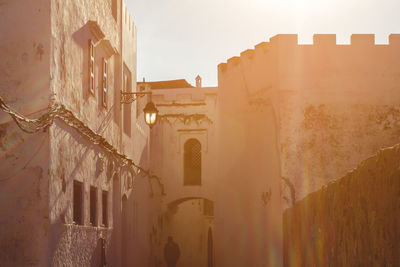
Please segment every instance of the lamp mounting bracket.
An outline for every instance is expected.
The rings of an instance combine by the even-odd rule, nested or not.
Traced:
[[[125,92],[121,91],[121,104],[129,104],[137,100],[138,98],[143,97],[146,95],[152,95],[152,92]]]

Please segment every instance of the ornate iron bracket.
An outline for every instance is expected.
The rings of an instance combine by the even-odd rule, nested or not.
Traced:
[[[137,100],[138,98],[143,97],[146,95],[152,95],[152,92],[125,92],[121,91],[121,104],[129,104]]]

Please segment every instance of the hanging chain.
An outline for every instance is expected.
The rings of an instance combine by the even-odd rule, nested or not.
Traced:
[[[48,108],[48,111],[36,119],[30,119],[23,116],[14,111],[7,105],[2,97],[0,97],[0,109],[9,114],[23,132],[32,134],[45,129],[51,125],[56,117],[57,118],[61,119],[64,123],[73,128],[90,142],[101,147],[107,152],[120,161],[122,166],[127,166],[125,165],[133,166],[138,171],[146,175],[150,179],[155,179],[160,186],[162,195],[165,195],[164,186],[161,181],[160,177],[151,174],[150,170],[147,170],[135,164],[133,160],[129,158],[125,155],[120,153],[102,136],[93,131],[81,121],[70,111],[60,104],[54,104],[52,107]]]

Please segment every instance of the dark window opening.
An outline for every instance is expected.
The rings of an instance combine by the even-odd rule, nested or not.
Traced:
[[[95,187],[91,186],[90,189],[90,221],[91,225],[96,226],[97,224],[96,220],[97,208],[97,190]]]
[[[102,225],[106,227],[108,226],[108,193],[107,191],[103,191],[102,194]]]
[[[74,180],[73,189],[73,220],[75,224],[82,225],[83,223],[82,209],[83,203],[82,204],[83,197],[82,192],[83,194],[83,185],[81,182],[75,181]]]
[[[189,139],[184,146],[184,185],[201,185],[201,146],[200,142],[196,139]]]

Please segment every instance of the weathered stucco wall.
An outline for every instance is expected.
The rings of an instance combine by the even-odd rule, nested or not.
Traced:
[[[117,266],[126,265],[147,266],[150,252],[149,231],[153,214],[148,210],[157,210],[158,198],[150,199],[150,188],[148,178],[126,166],[119,166],[115,159],[57,118],[50,128],[33,135],[23,134],[7,114],[0,112],[0,204],[1,223],[0,242],[1,246],[0,259],[7,266],[65,266],[98,266],[100,259],[99,237],[104,237],[106,241],[106,257],[108,264]],[[54,103],[63,104],[91,129],[102,136],[116,148],[130,157],[137,164],[148,168],[148,129],[142,118],[132,117],[132,136],[122,138],[120,94],[123,64],[130,66],[132,74],[131,87],[136,88],[136,30],[125,7],[122,16],[121,1],[116,0],[100,1],[89,0],[81,1],[14,1],[0,1],[0,94],[12,108],[31,118],[37,117],[49,106]],[[108,190],[108,208],[109,228],[89,225],[89,186],[96,186],[98,190],[97,220],[99,226],[102,207],[101,190]],[[82,226],[72,224],[72,187],[74,179],[84,183],[84,221]],[[95,94],[89,93],[89,39],[95,42]],[[107,107],[102,107],[102,58],[108,59],[108,84]],[[124,197],[127,201],[123,210],[122,203]],[[122,17],[130,18],[126,23]],[[123,246],[129,253],[123,253]],[[124,225],[126,235],[122,235]],[[133,227],[140,230],[129,231]],[[125,53],[120,54],[123,46]],[[154,194],[161,194],[156,189]],[[134,213],[132,207],[137,207]]]
[[[48,265],[46,241],[49,235],[48,210],[48,198],[49,134],[47,130],[34,135],[23,133],[6,113],[0,111],[0,261],[2,266],[44,266]],[[39,117],[41,113],[48,105],[50,92],[49,88],[50,78],[49,64],[50,58],[50,30],[49,17],[50,5],[49,0],[27,1],[7,1],[0,1],[0,96],[14,109],[23,114],[32,117]]]
[[[44,266],[48,265],[47,252],[47,240],[49,236],[49,219],[48,221],[49,210],[48,199],[49,175],[47,171],[49,162],[49,135],[47,131],[33,136],[22,133],[13,121],[0,124],[0,230],[0,260],[2,265],[7,266]]]
[[[279,139],[279,119],[277,109],[274,105],[274,92],[271,88],[271,79],[265,74],[270,68],[265,65],[275,59],[265,52],[265,48],[262,43],[253,51],[247,51],[242,54],[242,58],[235,57],[220,65],[218,74],[219,80],[217,135],[218,156],[217,161],[217,195],[215,209],[215,232],[216,266],[282,266],[282,219],[280,215],[282,210]]]
[[[271,39],[271,46],[279,46],[278,57],[278,83],[281,126],[282,175],[292,181],[295,187],[297,200],[318,189],[331,180],[342,176],[349,170],[355,168],[360,161],[374,154],[380,148],[394,145],[400,141],[399,136],[400,124],[397,118],[399,112],[398,99],[400,95],[399,62],[393,59],[399,57],[399,35],[389,35],[389,45],[374,45],[374,35],[352,35],[350,45],[336,45],[336,35],[314,35],[314,45],[297,45],[297,35],[276,36]]]
[[[248,96],[257,97],[269,90],[275,95],[273,101],[279,121],[279,140],[281,159],[281,174],[294,185],[296,199],[300,199],[309,193],[315,191],[331,180],[341,176],[354,167],[363,159],[370,156],[382,147],[393,145],[399,142],[398,132],[400,126],[396,118],[399,107],[396,101],[400,95],[399,85],[400,79],[398,74],[400,69],[399,56],[400,36],[395,34],[389,35],[389,45],[374,45],[374,35],[352,35],[350,45],[336,45],[336,35],[315,34],[313,45],[298,45],[297,35],[278,35],[265,42],[256,45],[254,49],[245,51],[238,57],[234,57],[219,65],[220,82],[228,79],[233,83],[243,83],[241,98]],[[290,206],[290,192],[284,188],[284,196]],[[237,69],[236,75],[232,75],[233,69]]]
[[[399,245],[400,235],[399,221],[400,207],[399,203],[400,189],[400,145],[379,151],[376,155],[361,162],[357,168],[340,179],[330,183],[319,190],[309,195],[284,212],[284,217],[285,266],[400,266],[400,249]]]
[[[119,176],[118,167],[106,153],[86,140],[71,128],[64,125],[58,120],[51,128],[51,143],[50,150],[52,156],[50,170],[51,177],[50,188],[50,208],[51,238],[49,243],[51,263],[57,267],[67,263],[73,266],[92,266],[95,259],[97,263],[101,257],[98,240],[101,235],[106,239],[107,249],[107,259],[108,263],[114,263],[116,259],[112,257],[112,245],[110,241],[111,231],[114,225],[113,218],[113,208],[112,203],[119,200],[113,198],[113,183],[114,175]],[[83,183],[83,196],[82,207],[83,225],[77,225],[73,223],[73,181],[79,181]],[[90,186],[94,186],[97,190],[96,225],[90,226]],[[103,207],[102,202],[102,190],[108,192],[107,214],[109,226],[105,227],[101,225]]]
[[[122,66],[115,66],[118,62],[114,53],[120,52],[120,33],[119,26],[112,14],[112,6],[110,1],[96,1],[92,0],[78,1],[53,1],[51,3],[51,38],[51,88],[54,100],[63,104],[92,129],[103,136],[114,146],[119,147],[120,141],[120,130],[118,124],[118,119],[114,114],[115,110],[120,108],[119,101],[116,97],[115,90],[119,91],[119,83],[121,79],[116,70]],[[94,72],[95,78],[94,95],[89,92],[89,40],[93,41],[95,45],[94,53],[95,57]],[[108,82],[107,107],[102,106],[103,57],[108,60]],[[88,21],[95,21],[96,26]],[[128,63],[132,59],[125,58]]]

